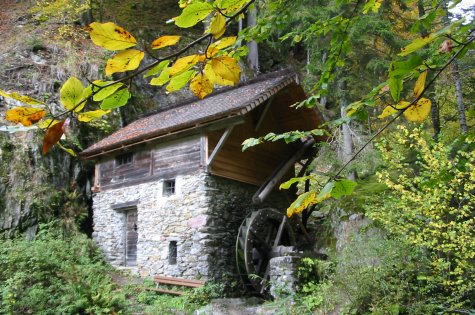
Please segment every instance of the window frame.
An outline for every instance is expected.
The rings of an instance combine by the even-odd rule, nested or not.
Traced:
[[[162,194],[163,197],[169,197],[175,195],[176,195],[176,179],[169,179],[163,181]]]
[[[126,152],[128,153],[123,153],[116,156],[115,157],[115,166],[118,167],[129,165],[133,164],[134,160],[134,153],[132,152]]]

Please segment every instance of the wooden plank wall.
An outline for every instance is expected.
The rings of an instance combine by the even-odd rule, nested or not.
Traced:
[[[201,158],[201,142],[199,137],[192,137],[194,138],[180,139],[173,142],[165,144],[153,150],[153,176],[166,179],[172,178],[179,174],[185,174],[195,170],[200,166]]]
[[[186,174],[198,169],[201,165],[201,145],[200,136],[195,136],[146,147],[138,148],[134,151],[133,159],[132,163],[121,165],[116,165],[115,156],[109,156],[100,162],[100,189],[115,188],[142,183],[149,181],[161,179],[170,179],[182,174]],[[123,152],[116,154],[119,155],[125,153]]]

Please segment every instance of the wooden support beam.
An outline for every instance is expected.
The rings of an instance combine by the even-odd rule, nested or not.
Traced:
[[[271,97],[267,102],[267,103],[262,112],[256,125],[254,129],[255,132],[258,132],[267,113],[271,106],[276,94],[275,94],[271,96]]]
[[[218,153],[224,145],[231,133],[234,128],[234,126],[230,126],[232,127],[227,128],[221,137],[219,141],[209,157],[207,161],[207,165],[205,166],[209,167],[215,158]]]
[[[253,203],[258,204],[262,203],[278,183],[280,180],[301,157],[306,153],[308,149],[312,147],[315,142],[314,138],[309,138],[301,144],[300,148],[291,156],[285,161],[278,166],[267,180],[265,181],[254,195],[253,198]]]

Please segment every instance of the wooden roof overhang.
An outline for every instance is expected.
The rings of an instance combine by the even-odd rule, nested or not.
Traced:
[[[292,130],[309,130],[317,127],[322,120],[317,111],[308,109],[302,110],[297,114],[291,112],[289,106],[306,98],[305,94],[302,89],[297,83],[297,77],[293,72],[285,71],[279,71],[262,77],[238,87],[221,91],[204,99],[186,103],[166,109],[138,120],[89,147],[80,154],[82,158],[92,159],[129,149],[140,144],[152,142],[160,139],[164,141],[172,137],[181,137],[191,134],[195,134],[202,131],[211,132],[215,130],[227,128],[234,125],[243,124],[246,120],[253,119],[256,130],[280,132]],[[275,103],[280,114],[274,121],[277,125],[272,129],[259,126],[264,123],[262,117],[266,116],[271,103]],[[282,98],[279,102],[272,101],[273,97]],[[261,108],[256,115],[256,107]],[[250,111],[255,112],[250,119]],[[268,106],[259,106],[265,104]]]

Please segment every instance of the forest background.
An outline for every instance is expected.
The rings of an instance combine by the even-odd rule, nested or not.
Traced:
[[[43,1],[7,2],[0,26],[3,39],[1,77],[3,119],[24,124],[20,128],[2,120],[0,181],[0,221],[5,238],[0,259],[1,297],[0,312],[11,313],[55,309],[62,313],[101,313],[127,309],[126,292],[117,293],[94,247],[76,231],[90,232],[89,193],[91,166],[69,156],[144,113],[185,96],[188,82],[193,93],[202,98],[216,85],[235,85],[242,78],[290,66],[298,71],[310,98],[298,105],[319,108],[328,123],[315,129],[329,132],[329,140],[321,145],[310,172],[283,185],[299,185],[302,193],[288,209],[288,214],[317,218],[325,229],[318,237],[331,257],[326,261],[304,260],[302,268],[303,286],[289,312],[400,314],[473,313],[475,308],[474,268],[475,262],[474,222],[475,158],[473,131],[474,116],[473,23],[468,14],[453,16],[446,1],[249,1],[181,2],[181,8],[168,1]],[[94,27],[83,28],[93,22],[111,21],[141,38],[133,59],[142,56],[134,68],[110,52],[93,46],[88,37],[98,30]],[[246,141],[244,148],[266,141],[296,141],[309,133],[291,133]],[[358,216],[358,233],[339,244],[339,227]],[[113,90],[120,82],[121,86],[108,95],[114,101],[126,99],[119,107],[93,97],[101,91]],[[161,93],[138,74],[148,67],[152,85],[164,85],[169,94]],[[60,263],[59,258],[83,251],[89,253],[82,259]],[[92,84],[84,98],[87,80],[108,78],[112,82]],[[181,35],[180,41],[163,45],[163,36]],[[166,57],[153,59],[153,49],[168,49]],[[36,241],[30,242],[14,236],[26,233]],[[161,38],[162,42],[145,50],[146,43]],[[200,13],[198,19],[186,17],[193,9]],[[68,278],[72,268],[80,275]],[[106,59],[117,61],[112,69]],[[221,60],[225,68],[212,66]],[[52,271],[66,267],[62,274]],[[38,231],[38,224],[49,223]]]

